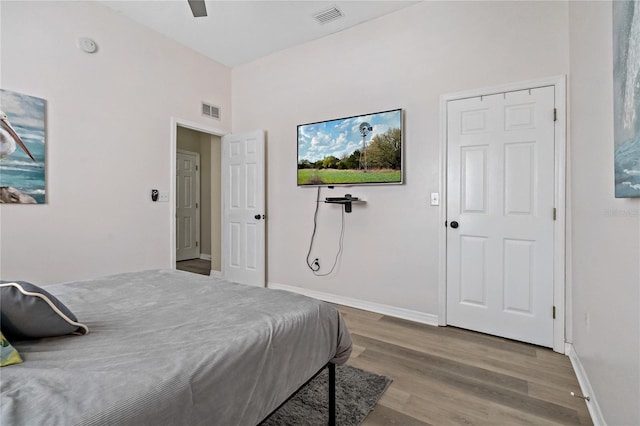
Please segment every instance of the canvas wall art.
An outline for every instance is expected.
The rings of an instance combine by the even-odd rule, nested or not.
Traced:
[[[46,179],[45,118],[45,103],[44,99],[6,90],[0,89],[0,203],[41,204],[46,202]]]
[[[640,45],[640,1],[613,1],[613,71],[614,93],[615,187],[615,194],[616,198],[633,197],[640,197]]]

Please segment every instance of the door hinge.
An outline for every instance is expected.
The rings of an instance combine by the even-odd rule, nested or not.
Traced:
[[[552,311],[553,319],[556,319],[556,308],[554,305]]]
[[[196,241],[195,244],[196,247],[198,247],[198,241]],[[554,307],[554,309],[555,309],[555,308]]]
[[[554,221],[557,220],[557,209],[555,208],[553,208],[553,219]]]
[[[553,120],[554,122],[557,121],[557,110],[558,109],[554,108],[553,113]]]
[[[199,206],[199,204],[197,203],[195,203],[195,208],[198,208]]]
[[[195,167],[196,172],[197,171],[199,170],[199,166],[197,164]]]

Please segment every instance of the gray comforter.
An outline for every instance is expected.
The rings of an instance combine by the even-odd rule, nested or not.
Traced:
[[[1,425],[255,425],[329,361],[339,364],[345,363],[351,351],[351,340],[339,312],[332,305],[288,292],[251,287],[178,271],[169,270],[124,274],[98,279],[47,286],[47,290],[61,300],[91,330],[87,336],[67,336],[28,341],[11,342],[23,357],[25,363],[1,368]]]

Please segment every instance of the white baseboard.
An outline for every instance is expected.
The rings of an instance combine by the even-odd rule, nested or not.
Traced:
[[[317,291],[276,283],[268,283],[267,287],[271,289],[276,289],[289,291],[332,303],[337,304],[399,318],[434,326],[438,326],[438,319],[437,315],[429,314],[397,307],[365,301]]]
[[[565,343],[565,353],[570,359],[579,383],[583,395],[590,397],[590,400],[586,402],[591,418],[595,426],[607,426],[604,418],[587,375],[575,349],[571,343]]]
[[[214,270],[210,270],[210,276],[215,277],[222,278],[222,272],[220,271]]]
[[[212,259],[212,258],[211,254],[205,254],[201,253],[200,255],[200,259],[203,260],[211,261]]]

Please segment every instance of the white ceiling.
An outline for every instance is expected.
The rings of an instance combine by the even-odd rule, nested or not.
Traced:
[[[255,1],[233,0],[206,0],[208,16],[196,18],[192,16],[187,0],[145,0],[125,1],[99,0],[102,4],[223,64],[232,67],[246,63],[280,50],[314,40],[390,13],[418,2],[401,0],[353,0],[319,1],[312,0],[284,1],[260,0]],[[344,14],[342,18],[323,24],[317,22],[313,15],[335,6]]]

